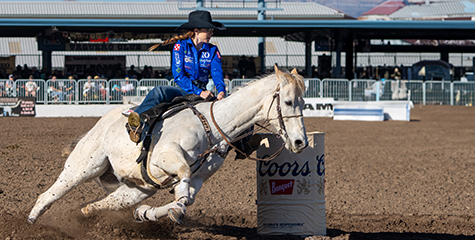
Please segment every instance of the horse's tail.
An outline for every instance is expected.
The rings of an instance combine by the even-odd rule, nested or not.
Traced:
[[[69,155],[73,150],[75,148],[77,144],[88,132],[82,134],[81,135],[72,141],[69,147],[63,148],[61,156],[65,157],[69,156]]]

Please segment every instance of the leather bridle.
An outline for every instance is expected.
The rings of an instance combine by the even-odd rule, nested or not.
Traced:
[[[288,116],[282,116],[280,101],[280,90],[279,88],[273,93],[273,98],[268,110],[266,119],[262,125],[256,123],[256,125],[271,132],[278,137],[283,136],[286,140],[288,137],[284,121],[284,118],[304,117],[302,114],[298,115]],[[277,157],[281,153],[285,146],[284,142],[281,147],[277,152],[266,158],[256,158],[249,155],[234,146],[227,138],[218,125],[214,117],[213,110],[213,105],[217,100],[212,102],[210,109],[210,113],[212,121],[216,128],[228,145],[237,151],[245,156],[249,159],[257,161],[269,161]],[[264,126],[264,124],[269,124],[273,120],[278,120],[280,128],[278,132],[279,133],[275,133]],[[275,100],[276,105],[277,117],[275,118],[269,118],[269,113]],[[240,136],[231,142],[234,142],[243,138],[253,133],[251,130],[249,133]]]

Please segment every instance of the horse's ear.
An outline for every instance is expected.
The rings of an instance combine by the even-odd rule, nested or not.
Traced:
[[[298,72],[295,67],[291,72],[291,74],[298,75]]]
[[[280,75],[281,72],[278,67],[277,64],[274,64],[275,73],[278,74],[279,73]]]
[[[279,69],[277,65],[278,64],[274,64],[275,73],[278,81],[282,83],[282,81],[284,77],[282,77],[283,74]]]

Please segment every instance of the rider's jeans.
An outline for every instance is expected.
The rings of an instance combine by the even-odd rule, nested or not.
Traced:
[[[157,86],[152,89],[147,95],[141,104],[135,110],[139,115],[142,113],[163,102],[171,102],[175,97],[180,96],[184,96],[188,94],[185,91],[178,87],[175,87],[163,85],[161,86]]]

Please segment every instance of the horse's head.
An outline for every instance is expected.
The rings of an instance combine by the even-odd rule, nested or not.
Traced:
[[[290,73],[287,71],[281,71],[275,64],[275,72],[277,79],[277,88],[274,94],[274,102],[271,108],[274,115],[272,119],[275,119],[271,123],[279,132],[285,143],[285,147],[289,150],[295,153],[300,153],[308,144],[305,126],[304,125],[302,112],[304,105],[304,101],[303,96],[305,92],[305,87],[303,77],[297,73],[297,69],[293,69]],[[274,103],[277,107],[273,107]]]

